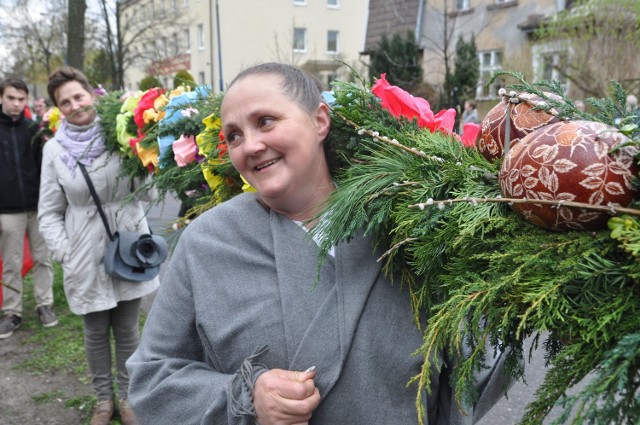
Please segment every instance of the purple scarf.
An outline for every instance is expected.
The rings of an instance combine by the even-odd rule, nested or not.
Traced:
[[[90,166],[96,158],[100,156],[106,149],[105,141],[101,129],[98,116],[93,122],[85,126],[76,126],[64,120],[55,135],[56,140],[61,144],[65,151],[60,155],[60,159],[66,164],[74,178],[76,166],[79,162],[86,166]]]

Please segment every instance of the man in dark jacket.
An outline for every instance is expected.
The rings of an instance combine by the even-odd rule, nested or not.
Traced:
[[[37,125],[23,116],[28,96],[28,86],[21,80],[9,77],[0,83],[0,238],[0,251],[2,251],[3,271],[2,278],[3,302],[2,309],[5,316],[0,322],[0,339],[9,338],[22,323],[22,297],[23,285],[21,272],[23,262],[25,233],[27,234],[33,260],[33,286],[37,312],[43,326],[50,327],[58,324],[58,320],[53,310],[53,269],[47,248],[38,228],[37,211],[39,192],[42,143],[37,134]]]

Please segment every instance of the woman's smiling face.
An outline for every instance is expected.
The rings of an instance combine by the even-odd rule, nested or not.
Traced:
[[[318,100],[318,106],[311,112],[304,110],[298,103],[282,93],[282,77],[276,74],[257,74],[247,76],[235,82],[225,94],[221,110],[224,134],[229,147],[229,155],[234,166],[256,190],[262,200],[271,208],[294,220],[304,220],[313,216],[318,206],[333,189],[331,178],[324,153],[323,142],[329,130],[330,120],[327,107]]]
[[[93,107],[95,95],[93,93],[87,92],[80,82],[76,81],[69,81],[58,88],[55,93],[56,103],[61,112],[69,123],[81,126],[90,124],[95,119],[96,113],[95,108]]]

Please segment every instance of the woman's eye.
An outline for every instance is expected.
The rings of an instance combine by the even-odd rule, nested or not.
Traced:
[[[225,140],[230,146],[234,146],[240,143],[240,136],[238,133],[232,132],[233,133],[226,134],[225,136]]]
[[[274,118],[270,117],[262,117],[259,122],[261,127],[270,125],[274,122]]]

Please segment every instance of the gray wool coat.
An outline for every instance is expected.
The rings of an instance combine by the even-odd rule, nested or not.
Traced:
[[[299,225],[260,204],[253,194],[243,194],[208,211],[189,225],[180,239],[146,322],[139,348],[126,364],[130,373],[129,400],[141,424],[253,424],[252,388],[258,376],[269,368],[303,370],[316,365],[315,383],[323,400],[311,418],[310,424],[417,424],[416,387],[406,383],[421,370],[422,358],[411,354],[421,345],[422,339],[414,321],[407,289],[392,285],[383,275],[369,239],[360,237],[336,246],[335,255],[322,268],[320,281],[314,286],[318,258],[316,244]],[[471,424],[474,417],[461,414],[453,400],[447,375],[434,373],[432,395],[424,396],[429,424]],[[503,394],[501,362],[496,360],[494,367],[479,377],[481,398],[475,409],[475,419]]]
[[[118,302],[137,299],[156,290],[159,285],[159,278],[144,282],[132,282],[115,279],[107,275],[104,269],[103,261],[108,235],[80,169],[76,166],[74,175],[59,157],[65,150],[54,137],[44,145],[38,213],[40,231],[54,260],[62,263],[64,278],[64,288],[69,307],[73,313],[81,315],[98,311],[105,311],[116,307]],[[120,158],[106,152],[94,160],[91,166],[86,167],[101,202],[112,232],[119,231],[149,232],[144,210],[139,199],[124,202],[131,194],[130,180],[126,178],[120,178]],[[155,190],[145,194],[142,200],[151,200]]]

